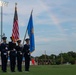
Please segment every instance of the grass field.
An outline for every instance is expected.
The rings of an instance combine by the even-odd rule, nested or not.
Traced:
[[[13,73],[11,72],[10,71],[8,66],[8,72],[7,73],[3,73],[1,70],[1,66],[0,69],[0,75],[76,75],[76,65],[44,65],[46,66],[39,65],[41,66],[30,66],[30,72],[28,73],[24,71],[24,67],[23,70],[23,72],[19,72],[17,71]]]

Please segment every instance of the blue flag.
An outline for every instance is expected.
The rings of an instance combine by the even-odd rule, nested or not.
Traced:
[[[29,19],[28,26],[27,28],[28,32],[28,33],[30,40],[30,52],[33,52],[35,50],[35,46],[34,35],[34,31],[33,22],[32,13],[32,11]]]

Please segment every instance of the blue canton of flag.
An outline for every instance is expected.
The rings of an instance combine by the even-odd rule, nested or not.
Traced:
[[[35,50],[35,46],[34,35],[34,31],[33,22],[32,13],[32,11],[29,19],[28,26],[27,28],[28,32],[28,33],[30,40],[30,52],[33,52]]]

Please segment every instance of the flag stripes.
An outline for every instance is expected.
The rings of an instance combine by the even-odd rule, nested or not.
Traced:
[[[12,37],[14,41],[17,41],[19,38],[19,33],[18,20],[17,11],[17,7],[15,5],[15,10],[14,19],[12,32]]]

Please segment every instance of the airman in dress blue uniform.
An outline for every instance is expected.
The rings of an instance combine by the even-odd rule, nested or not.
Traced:
[[[26,41],[26,45],[25,43],[23,50],[25,61],[25,71],[29,71],[30,63],[30,49],[29,51],[30,48],[29,41],[28,37],[25,41]]]
[[[6,42],[7,37],[3,37],[3,39],[2,37],[3,43],[1,43],[0,47],[1,55],[1,59],[2,67],[2,71],[5,72],[7,71],[7,66],[8,54],[8,44]]]
[[[12,37],[10,37],[11,41],[12,42],[9,42],[8,46],[10,53],[9,51],[10,61],[10,66],[11,72],[15,72],[16,59],[16,43],[14,42]]]
[[[17,68],[19,72],[22,72],[22,60],[23,56],[22,51],[21,40],[18,40],[17,43],[19,45],[16,46],[17,56]]]

